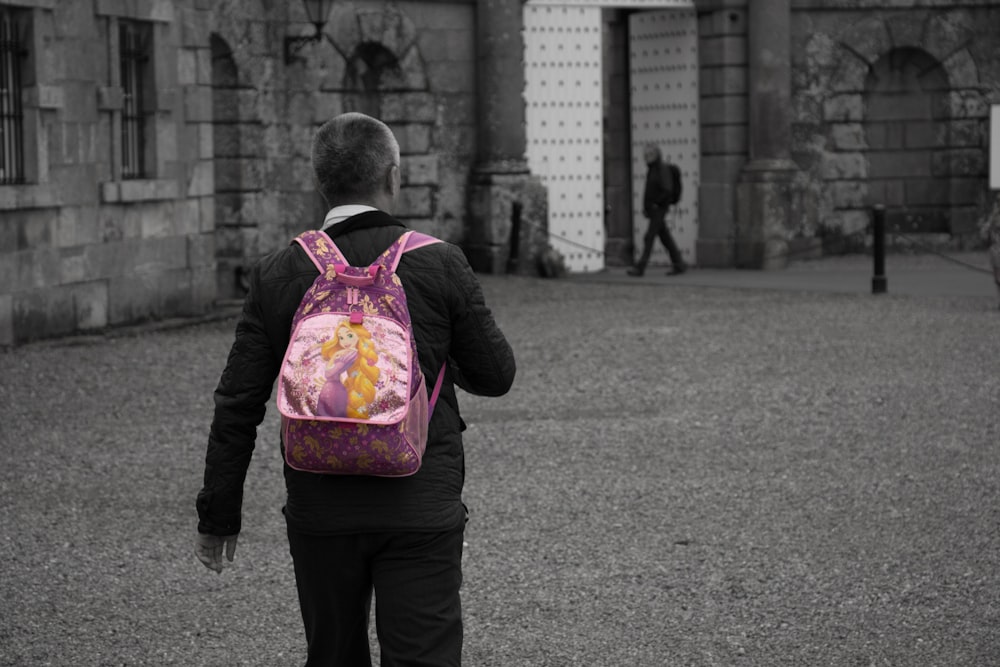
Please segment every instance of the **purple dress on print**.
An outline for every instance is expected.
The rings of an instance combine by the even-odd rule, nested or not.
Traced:
[[[341,374],[354,362],[358,354],[357,350],[345,350],[337,354],[335,358],[325,372],[326,380],[319,395],[316,411],[316,416],[331,417],[345,417],[347,413],[347,401],[348,393],[340,379]]]

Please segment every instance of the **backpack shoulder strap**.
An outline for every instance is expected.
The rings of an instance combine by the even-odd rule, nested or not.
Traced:
[[[439,397],[445,374],[447,362],[445,362],[440,369],[436,381],[429,399],[428,407],[429,419],[433,411]]]
[[[440,242],[441,240],[429,235],[419,232],[413,231],[406,234],[407,238],[403,245],[401,252],[399,252],[396,262],[398,264],[399,258],[403,253]],[[441,390],[446,370],[447,364],[446,362],[441,366],[429,399],[429,416],[432,414]]]
[[[378,259],[376,263],[382,263],[384,259],[384,266],[391,272],[395,272],[402,255],[407,252],[432,244],[442,242],[438,239],[426,234],[410,230],[401,235]]]
[[[325,272],[328,266],[336,264],[347,264],[347,260],[332,239],[324,232],[320,230],[308,230],[298,235],[291,243],[297,243],[303,248],[321,274]]]
[[[427,234],[415,231],[412,231],[407,241],[403,252],[407,252],[413,250],[429,245],[442,242],[441,240]]]

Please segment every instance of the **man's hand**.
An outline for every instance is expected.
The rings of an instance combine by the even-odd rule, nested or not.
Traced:
[[[226,558],[233,563],[237,542],[238,534],[223,537],[206,534],[198,533],[196,538],[195,555],[206,567],[220,574],[223,568],[222,554],[224,547]]]

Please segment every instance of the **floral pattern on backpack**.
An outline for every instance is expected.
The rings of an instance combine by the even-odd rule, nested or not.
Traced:
[[[420,368],[403,285],[395,271],[403,253],[439,241],[431,236],[407,231],[368,267],[351,267],[335,243],[322,231],[308,231],[295,238],[319,269],[319,275],[304,296],[292,320],[292,332],[279,374],[277,403],[281,418],[286,463],[294,469],[318,473],[386,476],[391,477],[412,475],[419,469],[426,446],[428,422],[445,372],[442,366],[430,400]]]

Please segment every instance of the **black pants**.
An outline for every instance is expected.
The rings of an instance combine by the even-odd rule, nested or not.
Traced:
[[[648,226],[643,241],[643,249],[639,260],[635,266],[640,270],[644,270],[649,260],[656,237],[660,238],[668,253],[672,264],[676,268],[684,268],[685,264],[682,255],[671,234],[665,220],[667,209],[657,208],[651,209]]]
[[[458,667],[461,663],[463,632],[459,591],[462,581],[461,561],[464,525],[446,533],[381,533],[334,536],[311,536],[287,530],[308,647],[307,667],[371,667],[368,639],[368,622],[373,588],[376,601],[376,625],[383,667]]]

